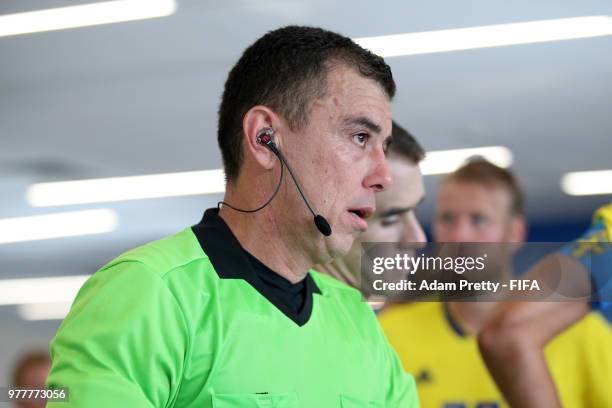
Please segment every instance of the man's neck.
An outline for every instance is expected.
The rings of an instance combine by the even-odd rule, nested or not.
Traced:
[[[305,278],[308,270],[313,264],[303,248],[291,244],[276,222],[270,207],[255,213],[242,213],[225,207],[220,210],[219,215],[228,226],[243,248],[272,270],[293,283],[297,283]],[[237,200],[232,201],[231,197],[225,199],[240,208],[250,208],[246,205],[241,207],[241,203]]]
[[[451,315],[459,325],[464,332],[471,334],[475,334],[479,332],[490,319],[494,316],[498,309],[500,303],[494,302],[448,302],[449,311]]]
[[[495,316],[499,309],[500,303],[495,301],[480,300],[471,302],[448,302],[450,312],[452,316],[467,333],[474,334],[479,332],[489,320]],[[513,271],[510,264],[504,266],[498,274],[493,274],[496,276],[495,281],[506,281],[513,276]],[[506,295],[502,289],[496,295],[496,299],[502,300]],[[486,298],[487,296],[482,297]]]

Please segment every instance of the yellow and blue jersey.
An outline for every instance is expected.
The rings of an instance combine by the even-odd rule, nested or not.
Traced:
[[[479,352],[475,335],[465,334],[451,316],[445,303],[424,302],[392,306],[382,311],[379,320],[391,344],[399,355],[405,370],[415,377],[422,408],[494,408],[508,406],[489,374]],[[610,388],[612,377],[612,329],[599,313],[592,312],[551,341],[545,348],[545,355],[564,407],[578,408],[583,407],[594,408],[612,407],[612,395]]]

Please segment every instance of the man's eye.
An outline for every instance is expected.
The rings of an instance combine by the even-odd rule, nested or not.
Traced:
[[[395,215],[393,216],[385,217],[381,219],[381,226],[386,227],[392,226],[398,222],[399,220],[399,216]]]
[[[487,220],[488,219],[484,216],[480,214],[476,214],[472,216],[472,221],[473,225],[480,226],[486,224]]]
[[[352,136],[354,142],[358,145],[362,147],[365,147],[366,144],[369,137],[370,136],[366,133],[359,133]]]
[[[452,214],[446,213],[444,213],[439,215],[439,220],[444,223],[449,224],[450,224],[454,222],[454,218]]]
[[[391,138],[388,139],[388,140],[384,142],[383,146],[383,150],[385,153],[386,154],[388,153],[390,146],[392,142]]]

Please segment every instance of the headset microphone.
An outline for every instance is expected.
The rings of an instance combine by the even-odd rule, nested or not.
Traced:
[[[318,230],[325,236],[330,236],[332,232],[331,228],[327,220],[322,216],[314,212],[309,202],[306,198],[295,177],[291,168],[281,152],[280,152],[272,139],[272,136],[274,132],[272,128],[268,127],[260,132],[257,136],[257,143],[267,147],[276,155],[281,163],[281,173],[279,182],[272,196],[264,204],[257,208],[252,210],[245,210],[234,207],[224,202],[219,202],[218,207],[222,204],[237,211],[250,213],[258,211],[267,206],[277,194],[282,183],[283,177],[283,168],[286,167],[302,199],[313,216],[313,220]]]

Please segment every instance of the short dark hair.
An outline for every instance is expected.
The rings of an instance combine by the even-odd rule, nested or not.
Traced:
[[[477,183],[489,187],[494,187],[499,186],[507,190],[511,199],[510,212],[514,215],[524,216],[525,212],[524,194],[520,186],[516,177],[512,171],[500,167],[492,163],[481,157],[477,157],[470,160],[448,176],[446,180]]]
[[[415,138],[405,129],[393,120],[392,125],[392,140],[387,152],[390,154],[395,154],[410,160],[416,164],[423,160],[425,156],[425,152],[423,148]]]
[[[247,111],[258,104],[266,105],[275,110],[285,118],[292,130],[298,130],[307,123],[312,102],[317,99],[324,97],[327,91],[327,77],[330,70],[339,64],[352,67],[364,77],[373,79],[379,84],[390,99],[394,96],[396,87],[390,68],[383,59],[358,45],[349,38],[336,33],[319,28],[298,26],[287,26],[267,33],[246,49],[230,72],[226,82],[219,110],[218,141],[221,150],[226,177],[229,182],[237,179],[242,159],[242,140],[243,136],[242,121]]]
[[[26,377],[28,372],[34,368],[43,365],[50,364],[51,360],[48,352],[44,350],[31,350],[21,356],[16,363],[12,375],[12,386],[19,387],[25,387],[32,384],[26,384]]]

